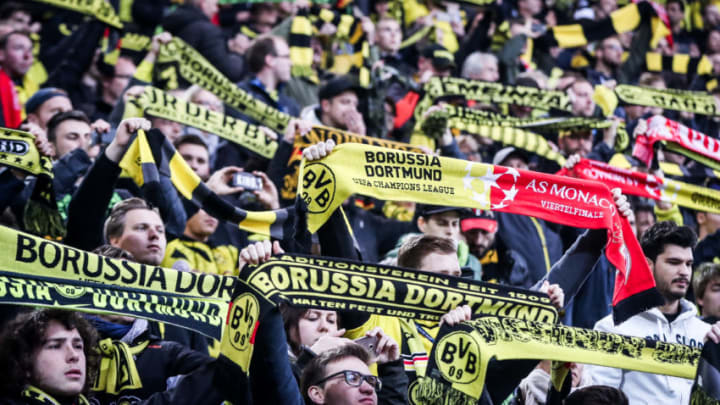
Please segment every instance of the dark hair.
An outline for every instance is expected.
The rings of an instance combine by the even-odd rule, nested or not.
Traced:
[[[645,231],[641,238],[640,243],[645,256],[650,260],[655,261],[658,255],[664,251],[666,245],[677,245],[686,248],[694,248],[697,241],[697,237],[694,231],[690,228],[686,226],[679,226],[671,221],[662,221],[655,224]]]
[[[301,390],[306,404],[310,404],[314,403],[309,398],[307,393],[310,386],[314,385],[325,377],[327,365],[334,362],[350,357],[356,357],[366,364],[370,364],[371,357],[368,351],[363,347],[354,343],[350,343],[345,345],[325,351],[310,361],[303,371],[301,379]]]
[[[707,262],[701,264],[696,270],[694,274],[693,287],[696,298],[703,298],[707,287],[710,282],[715,279],[720,279],[720,264],[716,263]]]
[[[181,136],[175,140],[174,145],[175,149],[179,149],[179,147],[185,144],[189,144],[198,145],[203,147],[209,151],[207,143],[199,136],[194,134],[186,134]]]
[[[564,401],[564,405],[628,405],[629,402],[627,396],[620,390],[613,387],[601,385],[593,385],[591,386],[583,387],[571,393]]]
[[[70,110],[72,111],[59,112],[52,116],[48,122],[47,127],[47,135],[49,141],[54,142],[56,138],[56,130],[59,125],[63,122],[69,120],[75,120],[84,122],[90,125],[90,120],[84,112],[80,110]]]
[[[268,35],[264,36],[261,36],[257,38],[246,52],[246,58],[250,72],[257,73],[261,71],[265,65],[265,59],[267,55],[277,56],[277,51],[275,45],[276,37]]]
[[[98,338],[97,332],[86,319],[76,312],[54,309],[42,309],[23,313],[6,325],[0,337],[0,373],[3,377],[0,381],[0,397],[17,397],[27,384],[31,383],[33,369],[34,353],[42,346],[50,321],[56,321],[68,329],[77,329],[83,341],[83,349],[86,359],[86,380],[83,390],[85,394],[94,380],[100,361],[100,356],[96,349]]]
[[[676,3],[680,5],[681,10],[684,11],[685,9],[685,4],[683,0],[667,0],[665,5],[667,6],[672,3]]]
[[[32,41],[32,39],[29,32],[28,32],[24,30],[13,30],[0,37],[0,49],[5,49],[10,37],[13,35],[22,35],[26,37]]]
[[[397,260],[398,266],[413,269],[418,269],[426,256],[433,253],[450,254],[455,254],[457,250],[453,242],[449,239],[428,235],[418,235],[410,238],[400,247]]]
[[[291,349],[295,353],[299,353],[301,348],[299,342],[292,342],[290,332],[293,328],[297,330],[298,326],[299,320],[304,317],[307,312],[311,310],[310,308],[301,308],[292,306],[286,303],[281,303],[279,308],[283,319],[283,323],[287,341]],[[336,312],[336,319],[338,324],[341,322],[340,313]]]
[[[654,209],[653,205],[643,201],[638,201],[632,206],[634,213],[641,212],[650,212],[655,217]]]

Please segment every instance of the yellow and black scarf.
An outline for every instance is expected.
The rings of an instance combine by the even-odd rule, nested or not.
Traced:
[[[592,364],[688,378],[694,377],[701,350],[684,345],[579,328],[516,319],[493,317],[484,317],[472,321],[464,322],[451,328],[446,326],[441,328],[432,351],[425,378],[421,379],[415,394],[421,404],[438,405],[442,404],[475,405],[483,392],[488,363],[492,358],[497,360],[524,359],[551,360]]]
[[[0,164],[37,176],[35,185],[30,198],[25,207],[23,218],[23,224],[25,229],[35,234],[58,240],[62,239],[65,235],[66,230],[62,217],[58,211],[53,184],[52,162],[49,158],[40,154],[35,145],[35,137],[27,132],[4,128],[0,128]]]
[[[286,236],[292,235],[291,229],[292,223],[288,220],[291,208],[272,211],[253,212],[243,210],[226,202],[208,188],[192,170],[167,139],[158,129],[153,129],[146,133],[140,130],[121,161],[120,166],[128,176],[132,178],[139,186],[152,182],[158,182],[161,174],[170,178],[172,182],[183,197],[192,201],[204,210],[219,219],[235,223],[242,229],[254,233],[271,236],[278,239],[282,239]]]
[[[29,385],[21,392],[21,398],[30,405],[61,405],[61,403],[43,391],[36,387]],[[72,405],[90,405],[89,401],[81,394],[73,401]]]

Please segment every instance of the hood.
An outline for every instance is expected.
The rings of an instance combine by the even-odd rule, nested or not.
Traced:
[[[186,26],[199,21],[211,21],[199,10],[190,6],[180,6],[176,10],[165,17],[161,25],[171,33],[175,34],[183,30]]]
[[[673,321],[673,325],[691,318],[696,317],[698,312],[696,306],[689,301],[684,298],[680,300],[680,313],[677,318]],[[658,307],[655,307],[641,314],[642,315],[652,319],[656,319],[662,322],[667,322],[667,319],[664,314],[660,311]]]

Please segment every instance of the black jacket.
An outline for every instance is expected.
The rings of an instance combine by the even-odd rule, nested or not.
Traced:
[[[157,392],[163,392],[167,390],[167,382],[168,378],[190,373],[204,365],[210,363],[213,359],[208,356],[190,349],[180,343],[160,340],[151,336],[148,346],[136,356],[135,362],[143,388],[122,391],[116,395],[99,392],[92,393],[90,401],[93,404],[125,403],[130,404],[135,404],[150,397]],[[135,341],[146,340],[149,336],[141,337]]]
[[[216,26],[199,10],[191,6],[180,6],[163,20],[162,26],[173,35],[179,37],[199,52],[215,67],[224,75],[233,82],[241,80],[244,72],[244,60],[241,56],[230,51],[227,46],[227,39],[220,28]]]

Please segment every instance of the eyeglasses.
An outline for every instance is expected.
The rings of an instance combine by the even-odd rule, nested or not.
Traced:
[[[361,386],[363,381],[365,381],[374,388],[376,392],[381,390],[382,386],[382,382],[378,377],[371,375],[364,375],[356,371],[345,370],[332,374],[311,385],[320,385],[331,379],[336,377],[340,375],[344,375],[345,382],[349,385],[353,387],[357,387]]]

